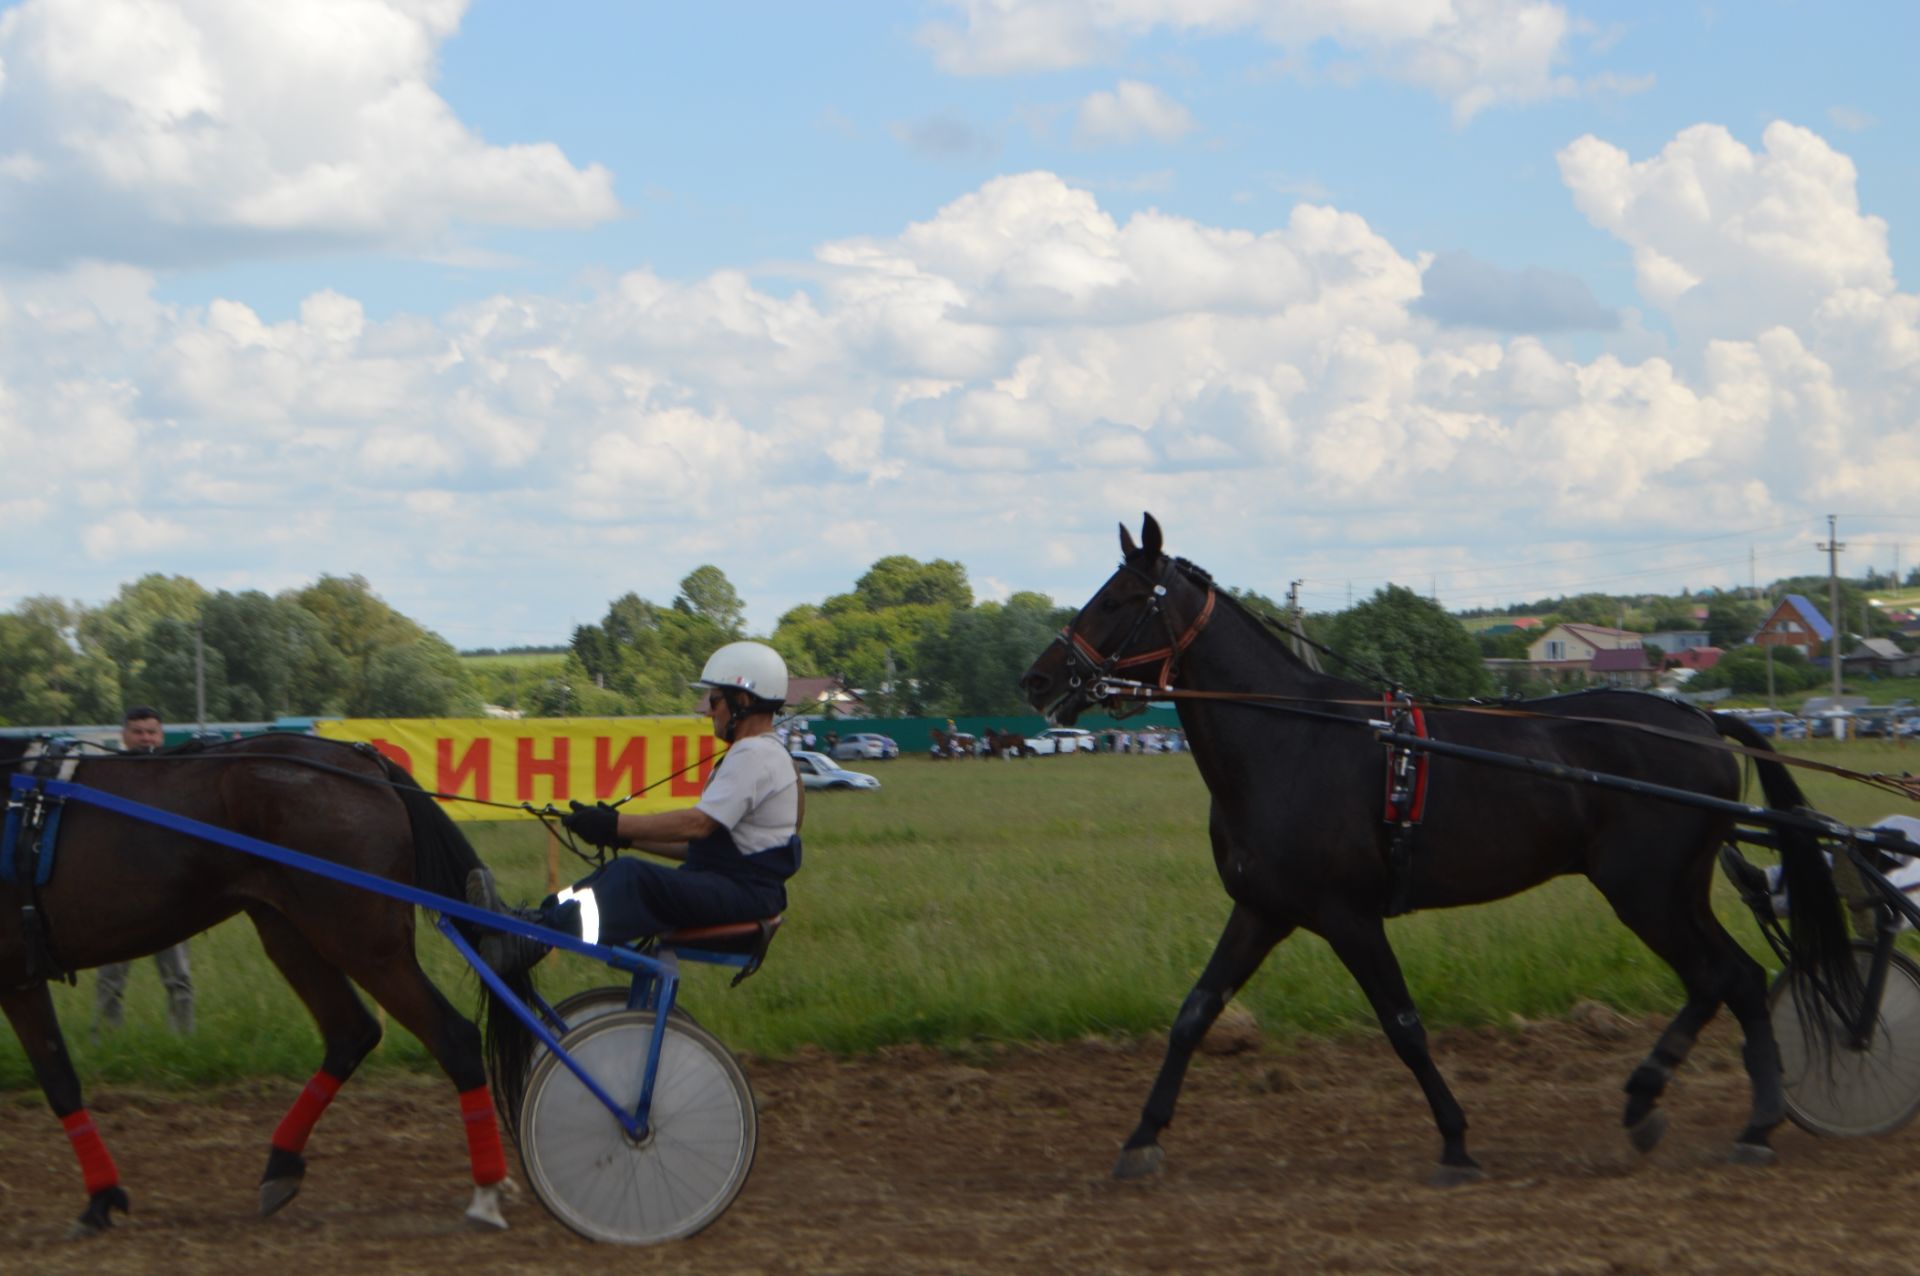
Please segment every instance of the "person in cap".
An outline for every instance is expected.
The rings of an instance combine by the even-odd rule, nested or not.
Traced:
[[[497,912],[507,912],[595,943],[616,945],[677,929],[755,920],[779,914],[786,906],[785,882],[800,868],[801,787],[795,765],[774,734],[774,720],[788,693],[788,676],[783,657],[762,642],[730,642],[713,653],[693,687],[703,691],[714,735],[729,744],[694,807],[669,812],[627,813],[605,803],[573,805],[561,822],[580,839],[598,847],[641,850],[680,863],[675,867],[622,855],[528,911],[503,908],[488,869],[473,869],[467,884],[468,903]],[[490,931],[479,944],[480,956],[498,971],[518,973],[544,957],[547,946],[520,936]]]

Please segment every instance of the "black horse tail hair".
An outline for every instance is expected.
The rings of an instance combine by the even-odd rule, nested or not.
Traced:
[[[444,809],[401,767],[388,763],[389,774],[410,818],[416,850],[416,883],[422,890],[464,902],[467,878],[472,869],[483,866],[475,849]],[[479,1017],[482,1024],[486,1065],[498,1114],[510,1135],[518,1131],[520,1107],[534,1058],[534,1036],[513,1008],[483,980],[484,998]],[[531,970],[501,977],[523,1006],[531,1004],[535,991]],[[482,929],[456,918],[453,925],[471,943],[477,942]]]
[[[1789,956],[1796,971],[1814,978],[1831,993],[1846,1022],[1856,1022],[1866,994],[1854,953],[1847,913],[1818,837],[1808,829],[1781,825],[1776,828],[1787,894],[1791,905],[1787,926]],[[1808,801],[1786,765],[1768,758],[1753,759],[1769,808],[1790,812],[1810,812]],[[1726,713],[1712,714],[1717,731],[1745,747],[1772,754],[1772,744],[1748,722]],[[1834,1025],[1830,1015],[1819,1015],[1816,1029],[1824,1037]],[[1817,999],[1805,997],[1799,999],[1803,1006]]]

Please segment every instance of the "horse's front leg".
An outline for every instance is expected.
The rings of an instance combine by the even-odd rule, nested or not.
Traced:
[[[1229,1000],[1261,964],[1273,947],[1293,929],[1293,925],[1274,922],[1237,903],[1204,970],[1182,1005],[1170,1032],[1166,1054],[1142,1112],[1141,1120],[1127,1140],[1113,1172],[1116,1178],[1137,1178],[1155,1172],[1164,1158],[1158,1143],[1159,1133],[1172,1122],[1175,1104],[1193,1053]]]
[[[67,1052],[47,985],[43,982],[27,988],[0,992],[0,1004],[19,1041],[55,1115],[60,1119],[81,1166],[89,1203],[73,1227],[74,1236],[87,1236],[107,1230],[112,1224],[112,1211],[130,1212],[130,1199],[119,1183],[118,1171],[83,1103],[77,1075]]]
[[[1338,919],[1321,933],[1362,988],[1394,1050],[1416,1078],[1428,1101],[1444,1146],[1432,1180],[1436,1186],[1449,1186],[1481,1179],[1484,1173],[1466,1149],[1467,1122],[1463,1111],[1431,1059],[1426,1034],[1379,916],[1349,915]]]

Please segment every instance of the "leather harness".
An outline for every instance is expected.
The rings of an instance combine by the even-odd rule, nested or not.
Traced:
[[[40,891],[52,879],[64,800],[45,792],[46,780],[70,781],[80,761],[74,740],[55,738],[21,760],[26,774],[40,782],[28,789],[9,787],[4,819],[0,829],[0,881],[21,891],[21,932],[25,962],[20,987],[29,987],[55,978],[75,983],[75,975],[62,967],[55,954],[49,926],[40,904]]]
[[[1055,640],[1066,649],[1070,687],[1097,687],[1122,669],[1161,664],[1155,680],[1138,691],[1173,693],[1172,676],[1179,660],[1210,622],[1215,610],[1216,588],[1204,572],[1190,568],[1206,580],[1206,600],[1190,624],[1176,634],[1174,619],[1166,609],[1167,580],[1185,561],[1171,558],[1157,581],[1126,562],[1121,567],[1150,583],[1146,605],[1109,656],[1068,622]],[[1388,884],[1385,917],[1399,916],[1411,910],[1414,831],[1423,819],[1427,793],[1429,756],[1425,751],[1405,745],[1387,744],[1383,821],[1394,828],[1386,856]],[[1426,738],[1425,712],[1407,693],[1397,690],[1383,696],[1382,708],[1394,735]],[[1149,651],[1125,654],[1157,615],[1165,624],[1169,642]],[[1183,692],[1182,697],[1228,699],[1240,695]],[[1144,707],[1146,695],[1135,695],[1135,702]]]

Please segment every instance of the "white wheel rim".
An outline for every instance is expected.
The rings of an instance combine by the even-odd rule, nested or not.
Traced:
[[[713,1220],[731,1203],[750,1169],[756,1134],[751,1096],[732,1058],[707,1034],[670,1021],[655,1083],[649,1136],[637,1144],[557,1057],[542,1061],[528,1090],[521,1148],[531,1182],[556,1216],[576,1230],[600,1240],[641,1245],[690,1235]],[[630,1108],[637,1100],[653,1017],[650,1012],[620,1012],[593,1020],[563,1041],[569,1053],[615,1100]]]

